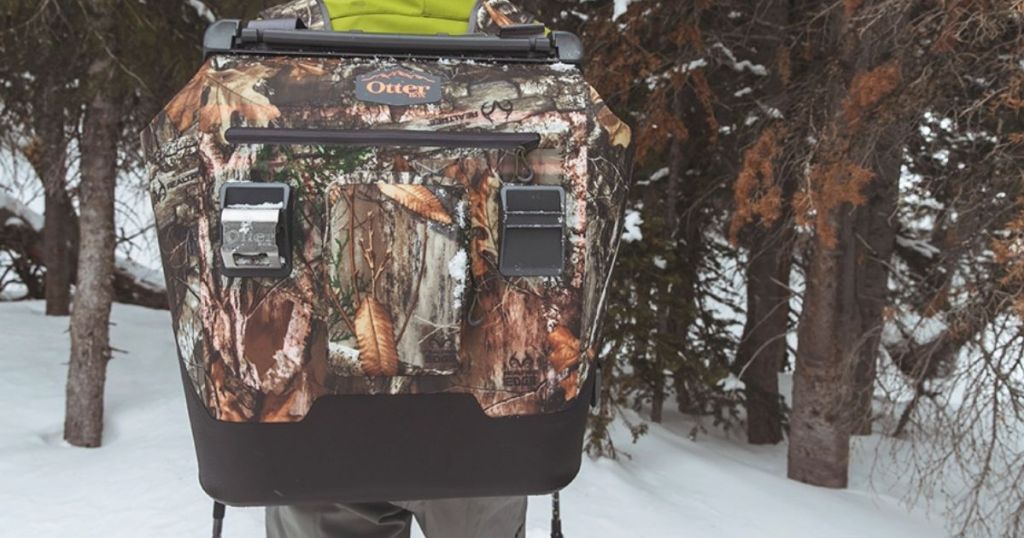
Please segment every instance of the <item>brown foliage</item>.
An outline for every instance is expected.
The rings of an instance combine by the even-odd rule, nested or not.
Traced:
[[[777,70],[779,78],[784,86],[788,86],[792,80],[792,50],[788,47],[783,46],[778,49],[776,60]]]
[[[641,128],[637,141],[636,152],[638,159],[642,160],[650,154],[656,154],[664,150],[673,139],[679,142],[684,142],[689,139],[689,131],[683,121],[675,112],[673,101],[677,99],[674,80],[673,83],[660,86],[653,92],[648,102],[648,111],[647,120]],[[673,79],[681,76],[674,74]]]
[[[762,225],[770,226],[780,218],[783,204],[781,187],[775,176],[775,162],[782,149],[781,139],[783,132],[779,127],[774,126],[764,130],[753,145],[744,152],[743,166],[734,184],[735,210],[729,232],[730,239],[735,245],[739,240],[739,234],[746,225],[758,220]]]
[[[550,333],[547,338],[550,350],[548,356],[549,361],[556,371],[562,372],[578,363],[580,359],[580,341],[566,326],[558,326],[555,330]]]
[[[993,242],[992,248],[995,255],[995,261],[1006,271],[1001,279],[1001,284],[1014,292],[1014,309],[1019,317],[1024,318],[1024,212],[1022,212],[1008,224],[1006,237]],[[1018,205],[1024,206],[1024,199],[1018,200]]]
[[[865,202],[863,190],[874,178],[873,172],[843,158],[812,166],[809,175],[809,186],[796,195],[794,202],[797,212],[797,222],[802,225],[813,224],[817,233],[818,241],[827,249],[837,248],[838,239],[832,221],[833,214],[847,203],[857,207]]]
[[[579,390],[579,372],[577,371],[572,372],[572,373],[559,383],[565,394],[565,400],[570,401],[577,397]]]
[[[714,93],[702,69],[691,72],[691,82],[698,100],[704,113],[703,115],[708,128],[707,135],[710,143],[717,144],[720,125],[715,115],[714,98]]]
[[[483,5],[493,21],[499,26],[504,27],[516,24],[509,17],[490,4],[485,2]]]
[[[1024,75],[1017,75],[1012,78],[1006,88],[999,93],[993,103],[994,108],[1004,107],[1012,111],[1019,111],[1024,109]]]
[[[436,196],[426,186],[418,185],[378,183],[377,185],[382,194],[393,200],[400,205],[425,218],[447,225],[452,224],[453,220]]]
[[[372,297],[366,297],[356,312],[355,325],[357,342],[360,353],[359,357],[363,372],[370,376],[393,376],[398,374],[398,356],[394,333],[394,324],[385,307]]]
[[[861,7],[863,0],[843,0],[844,15],[848,19],[855,14],[857,10]]]
[[[842,103],[843,117],[852,129],[858,126],[867,113],[871,112],[881,100],[892,93],[898,86],[901,80],[900,63],[896,60],[892,60],[866,72],[860,72],[855,75],[848,92]]]

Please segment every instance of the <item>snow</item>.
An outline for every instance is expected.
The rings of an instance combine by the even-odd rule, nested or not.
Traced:
[[[133,278],[137,283],[151,290],[160,292],[165,290],[165,281],[161,271],[139,263],[131,259],[118,255],[115,262],[116,267]],[[0,207],[7,210],[14,215],[8,218],[4,225],[12,225],[24,222],[37,232],[42,232],[45,224],[44,216],[13,197],[0,190]]]
[[[686,64],[682,71],[687,72],[709,66],[707,60],[703,58],[699,58]]]
[[[461,308],[462,299],[464,295],[467,277],[468,259],[465,249],[460,249],[448,262],[447,267],[450,275],[455,282],[453,293],[453,298],[456,310]]]
[[[550,64],[549,67],[552,70],[558,72],[579,72],[579,67],[575,65],[562,62],[555,62],[557,63]]]
[[[211,9],[201,0],[186,0],[187,4],[195,9],[198,15],[210,23],[215,22],[216,18]]]
[[[115,263],[117,268],[129,275],[140,285],[154,291],[161,292],[165,291],[165,280],[161,270],[148,267],[130,259],[118,257]]]
[[[643,219],[639,211],[632,209],[627,209],[624,220],[624,230],[622,236],[622,241],[629,242],[639,241],[643,239],[641,228],[640,228],[643,223]]]
[[[722,390],[727,392],[744,390],[746,387],[745,383],[738,377],[734,373],[730,373],[728,376],[720,380],[717,384]]]
[[[614,0],[614,8],[612,20],[616,20],[627,12],[629,6],[634,0]]]
[[[168,313],[117,304],[113,311],[112,344],[120,351],[109,365],[104,446],[99,449],[75,449],[62,442],[63,396],[68,348],[67,318],[46,318],[42,302],[0,303],[0,327],[4,327],[0,405],[9,412],[0,415],[0,530],[2,536],[44,538],[172,538],[209,535],[210,501],[200,489]],[[660,538],[679,536],[730,538],[791,538],[798,537],[861,538],[865,536],[919,538],[946,536],[940,525],[917,513],[907,513],[890,494],[877,493],[869,477],[874,461],[871,445],[854,445],[850,490],[839,491],[815,488],[785,479],[786,447],[752,447],[714,432],[688,439],[697,423],[667,408],[664,425],[655,425],[633,446],[627,426],[617,422],[611,431],[618,448],[630,454],[617,460],[585,458],[578,479],[562,493],[563,522],[567,536],[602,538]],[[228,509],[224,538],[262,537],[262,509]],[[531,499],[527,538],[549,537],[550,502],[545,496]],[[640,418],[630,410],[625,417],[634,421]]]
[[[915,239],[900,235],[896,237],[896,243],[902,247],[912,250],[925,257],[931,259],[941,254],[941,250],[927,241],[918,239]]]
[[[44,225],[44,220],[43,215],[31,209],[15,198],[7,194],[0,190],[0,208],[6,209],[11,213],[30,226],[37,232],[42,232]]]
[[[656,182],[669,176],[670,174],[670,170],[667,166],[658,170],[650,176],[650,182]]]
[[[725,56],[729,67],[738,72],[742,72],[746,71],[758,76],[767,76],[768,72],[767,68],[760,64],[756,64],[748,60],[738,61],[732,50],[721,43],[715,43],[712,47],[722,52]]]

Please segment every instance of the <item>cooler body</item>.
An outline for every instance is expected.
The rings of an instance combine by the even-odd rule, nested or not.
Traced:
[[[560,489],[578,472],[586,415],[595,387],[594,348],[609,275],[621,229],[629,129],[610,112],[574,66],[561,62],[557,50],[577,43],[546,34],[471,42],[443,37],[409,41],[295,29],[250,33],[233,21],[208,33],[208,61],[144,134],[152,196],[202,485],[212,497],[233,505],[293,504],[297,502],[398,500],[543,493]],[[395,53],[408,45],[418,53]]]

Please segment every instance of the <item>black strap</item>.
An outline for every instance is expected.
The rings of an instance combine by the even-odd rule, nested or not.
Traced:
[[[212,538],[222,538],[223,525],[226,509],[225,505],[217,501],[214,501],[213,510],[213,525]]]
[[[562,531],[562,526],[560,510],[560,492],[555,492],[552,496],[552,509],[551,532],[551,538],[564,538]]]

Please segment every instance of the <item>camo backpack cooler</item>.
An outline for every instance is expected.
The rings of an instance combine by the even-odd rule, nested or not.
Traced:
[[[599,323],[622,222],[630,132],[585,81],[579,69],[583,49],[575,35],[547,30],[505,0],[385,0],[373,2],[299,0],[270,10],[257,22],[214,22],[205,36],[206,61],[200,71],[157,117],[144,135],[152,197],[202,486],[214,499],[234,505],[267,505],[305,502],[401,500],[547,493],[567,485],[579,470],[586,415],[600,384],[595,358]]]

